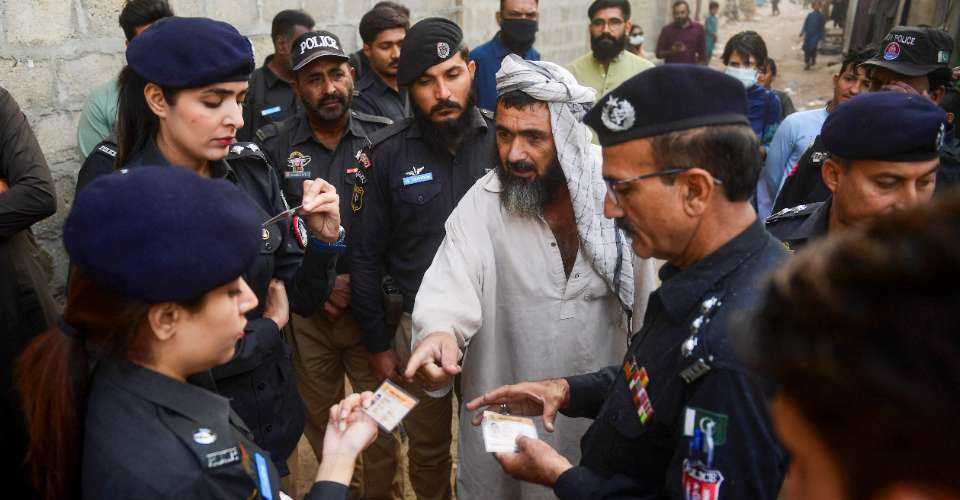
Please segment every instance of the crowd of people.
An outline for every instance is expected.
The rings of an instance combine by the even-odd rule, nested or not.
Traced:
[[[118,21],[128,42],[124,70],[91,92],[76,134],[84,159],[62,237],[71,265],[62,305],[54,300],[31,227],[57,210],[53,181],[39,144],[13,96],[0,88],[0,326],[5,334],[3,406],[9,492],[16,498],[400,499],[406,485],[418,499],[596,499],[960,499],[955,463],[960,441],[948,426],[960,410],[957,334],[950,321],[960,302],[952,286],[960,267],[960,148],[957,126],[959,68],[951,70],[952,37],[935,27],[897,26],[877,45],[846,54],[830,82],[833,96],[823,108],[799,111],[771,86],[778,72],[761,35],[751,30],[730,35],[722,51],[722,71],[708,67],[717,39],[718,2],[710,2],[706,28],[690,19],[690,4],[678,0],[649,61],[627,0],[594,0],[586,11],[591,50],[565,66],[544,60],[535,48],[541,6],[537,0],[500,0],[496,36],[471,51],[458,24],[436,16],[413,22],[407,7],[381,1],[359,20],[362,49],[349,54],[336,34],[299,9],[277,12],[270,29],[275,51],[257,67],[250,41],[228,22],[176,16],[166,0],[127,0]],[[519,437],[514,453],[487,453],[481,428],[484,410],[533,418],[539,438]],[[386,430],[367,412],[385,380],[419,401],[396,431]],[[297,445],[304,436],[320,463],[311,491],[298,491]],[[804,35],[822,33],[822,13]]]

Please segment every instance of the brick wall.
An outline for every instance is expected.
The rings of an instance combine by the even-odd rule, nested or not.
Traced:
[[[35,226],[34,231],[42,246],[54,257],[54,290],[61,291],[66,273],[66,258],[60,242],[60,229],[72,203],[76,174],[82,160],[76,144],[76,126],[88,91],[117,74],[124,64],[124,38],[116,21],[124,0],[0,0],[0,85],[9,90],[28,116],[45,154],[57,186],[59,203],[57,214]],[[356,49],[360,41],[356,28],[360,18],[377,0],[170,0],[176,13],[185,16],[206,16],[231,22],[252,39],[258,62],[273,51],[269,35],[271,16],[284,8],[302,8],[311,13],[321,27],[336,32],[348,49]],[[566,63],[588,50],[586,12],[588,0],[542,0],[541,5],[541,27],[537,44],[545,59]],[[435,15],[449,17],[462,25],[471,48],[487,40],[497,31],[494,15],[499,6],[499,0],[406,0],[405,4],[411,8],[414,19]],[[655,19],[660,26],[666,0],[635,0],[635,19]],[[650,40],[660,30],[645,25]]]

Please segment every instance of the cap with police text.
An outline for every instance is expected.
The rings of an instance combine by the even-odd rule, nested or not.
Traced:
[[[320,58],[328,57],[337,59],[341,61],[346,61],[350,59],[344,52],[339,38],[333,33],[326,31],[312,31],[304,34],[297,38],[292,45],[291,62],[293,71],[298,71],[314,61]]]
[[[685,64],[671,64],[656,67],[642,72],[628,80],[599,100],[584,118],[584,122],[595,131],[602,146],[609,146],[632,140],[705,126],[736,124],[748,126],[746,90],[737,79],[705,66]],[[711,90],[704,92],[705,87]]]
[[[461,29],[456,23],[444,18],[433,17],[421,20],[409,29],[404,40],[398,64],[397,80],[399,85],[407,86],[428,69],[449,59],[461,49],[463,34]]]
[[[206,18],[169,17],[158,20],[131,41],[126,50],[127,63],[133,71],[146,80],[162,86],[176,88],[193,88],[224,81],[246,81],[255,68],[254,55],[250,41],[230,24]]]
[[[892,91],[860,94],[841,104],[829,114],[821,130],[821,139],[826,149],[833,155],[849,160],[914,161],[926,161],[937,157],[941,139],[941,126],[946,119],[946,113],[925,96]]]
[[[103,288],[126,297],[151,303],[192,300],[241,276],[259,255],[262,218],[250,198],[231,182],[221,179],[206,179],[183,167],[165,166],[142,166],[100,177],[79,192],[64,226],[63,241],[71,260],[87,278]]]
[[[909,27],[899,26],[889,32],[882,42],[878,54],[863,63],[865,65],[884,68],[899,74],[910,76],[920,76],[928,74],[940,68],[948,68],[953,48],[953,38],[945,31],[927,27]]]

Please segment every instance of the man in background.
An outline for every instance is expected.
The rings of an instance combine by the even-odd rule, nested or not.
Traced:
[[[538,27],[538,0],[500,0],[500,10],[494,15],[500,29],[491,40],[479,46],[470,52],[470,59],[476,63],[477,70],[474,82],[477,104],[481,109],[495,110],[497,98],[496,85],[496,75],[505,56],[509,54],[515,54],[527,60],[540,61],[540,53],[533,48]]]
[[[95,146],[113,132],[117,118],[119,89],[116,78],[111,78],[109,81],[94,89],[90,94],[81,113],[77,134],[79,148],[84,158],[89,155]],[[166,0],[128,0],[119,17],[119,24],[124,33],[127,43],[157,20],[175,15]]]
[[[672,7],[674,22],[662,28],[656,49],[657,58],[662,59],[668,64],[674,63],[701,64],[706,62],[706,36],[703,26],[690,19],[690,11],[689,4],[684,0],[677,0]]]
[[[292,42],[301,35],[313,29],[315,23],[312,17],[303,11],[295,10],[285,10],[278,13],[272,21],[271,36],[274,47],[274,53],[266,57],[264,64],[251,75],[243,110],[243,128],[237,131],[237,141],[253,141],[257,130],[270,123],[279,122],[293,115],[299,108],[298,99],[291,85],[294,77],[290,60]]]
[[[357,78],[357,94],[353,104],[354,110],[371,115],[386,117],[395,122],[399,122],[410,115],[407,91],[399,88],[397,81],[398,63],[402,45],[409,27],[409,18],[396,8],[386,5],[382,5],[367,12],[360,21],[359,30],[363,45],[361,52],[367,60],[367,71]]]

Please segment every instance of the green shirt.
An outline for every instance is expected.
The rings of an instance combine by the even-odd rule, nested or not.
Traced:
[[[78,144],[84,158],[88,156],[95,146],[105,138],[113,131],[117,119],[119,90],[117,79],[113,79],[94,89],[89,96],[80,117],[78,127]]]
[[[644,70],[654,67],[654,64],[647,60],[627,51],[623,51],[619,56],[609,63],[607,69],[594,58],[592,53],[587,53],[569,64],[567,68],[574,76],[580,84],[590,87],[597,91],[597,99],[599,99],[628,79]]]

